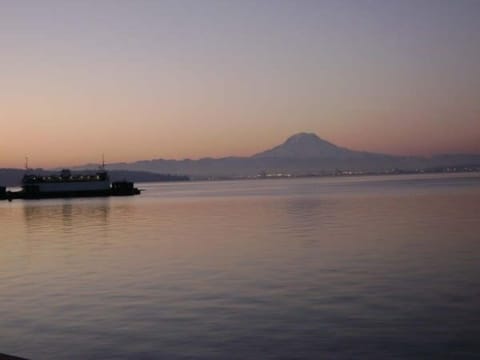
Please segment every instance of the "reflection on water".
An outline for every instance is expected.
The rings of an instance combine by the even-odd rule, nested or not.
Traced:
[[[96,359],[142,358],[149,359],[342,358],[474,358],[479,354],[480,316],[478,301],[480,297],[478,228],[480,209],[480,186],[478,178],[437,177],[433,178],[377,177],[353,179],[316,179],[177,184],[145,184],[146,191],[140,198],[82,199],[1,203],[0,208],[0,320],[0,351],[41,359]]]
[[[23,206],[24,215],[26,227],[30,232],[43,231],[52,231],[67,232],[71,231],[73,227],[94,226],[97,228],[103,228],[108,226],[108,222],[110,207],[109,199],[95,199],[91,202],[80,202],[70,199],[66,199],[52,204],[44,204],[40,202],[25,202]]]

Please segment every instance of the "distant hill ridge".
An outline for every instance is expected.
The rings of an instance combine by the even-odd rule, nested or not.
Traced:
[[[314,133],[302,132],[289,137],[284,143],[249,157],[202,158],[197,160],[186,159],[182,160],[154,159],[127,163],[120,163],[108,164],[111,168],[175,174],[186,174],[195,178],[233,178],[252,177],[262,174],[289,174],[298,176],[307,175],[325,175],[346,172],[382,173],[396,171],[418,171],[422,169],[431,169],[439,167],[458,166],[480,166],[480,155],[457,154],[436,156],[429,158],[417,156],[397,156],[385,154],[351,150],[334,144],[322,139]]]
[[[114,163],[108,164],[110,171],[119,171],[140,172],[136,175],[147,174],[153,180],[135,180],[144,178],[133,177],[133,181],[158,181],[151,176],[160,174],[187,175],[194,179],[223,178],[240,178],[261,176],[270,174],[291,176],[344,174],[355,173],[380,173],[428,171],[457,171],[457,166],[460,171],[480,170],[480,154],[447,154],[434,156],[429,158],[417,156],[397,156],[379,153],[357,151],[338,146],[323,139],[313,133],[302,132],[289,137],[280,145],[248,157],[203,158],[196,160],[187,159],[181,160],[155,159],[138,161],[130,163]],[[74,168],[78,170],[96,168],[99,164],[90,164]]]

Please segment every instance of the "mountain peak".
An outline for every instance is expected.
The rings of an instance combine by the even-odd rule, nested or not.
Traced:
[[[308,141],[321,141],[323,140],[314,133],[300,132],[289,137],[285,142],[286,143],[298,143]]]
[[[339,157],[347,155],[350,151],[350,150],[342,148],[322,139],[314,133],[301,132],[290,136],[283,144],[258,154],[254,155],[254,157],[294,158],[311,158],[334,157]]]

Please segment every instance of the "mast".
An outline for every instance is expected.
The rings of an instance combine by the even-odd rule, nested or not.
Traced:
[[[102,159],[100,164],[98,168],[99,172],[106,172],[105,165],[105,158],[103,152],[102,155]]]
[[[102,180],[109,180],[109,176],[105,168],[105,158],[103,152],[102,154],[102,161],[100,166],[99,167],[99,171],[100,172],[96,173],[102,177]]]
[[[29,160],[28,156],[25,156],[25,171],[28,172],[29,170]]]

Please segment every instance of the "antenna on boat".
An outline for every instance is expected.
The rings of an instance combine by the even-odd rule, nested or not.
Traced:
[[[29,170],[28,161],[29,159],[27,155],[25,158],[25,170],[27,171]]]
[[[99,172],[97,172],[97,178],[99,175],[99,179],[103,180],[104,181],[109,181],[109,177],[107,172],[105,169],[105,158],[103,152],[102,155],[102,162],[100,166],[99,167]]]

